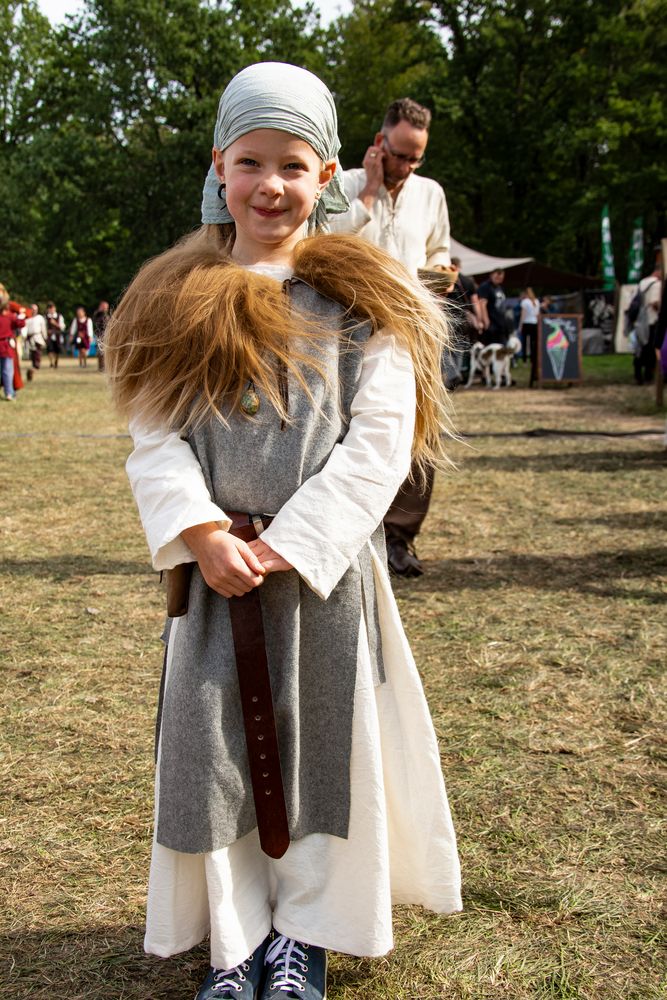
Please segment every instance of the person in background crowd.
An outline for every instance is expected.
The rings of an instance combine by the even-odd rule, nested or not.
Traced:
[[[451,267],[456,273],[456,279],[454,287],[448,295],[448,301],[464,311],[454,318],[457,328],[458,367],[461,380],[466,381],[469,369],[470,349],[478,337],[483,328],[482,311],[479,299],[477,285],[474,278],[463,274],[460,269],[461,265],[459,257],[451,257]]]
[[[11,313],[9,307],[9,295],[4,285],[0,285],[0,372],[5,401],[15,401],[16,395],[14,382],[15,378],[15,362],[18,364],[16,335],[17,331],[23,328],[26,320],[22,314]]]
[[[457,276],[454,289],[450,296],[450,300],[463,307],[469,318],[469,325],[475,334],[483,329],[483,316],[478,291],[478,287],[473,277],[461,273],[461,263],[459,257],[451,257],[451,268],[457,272]]]
[[[479,285],[478,292],[482,313],[483,331],[479,338],[483,344],[488,345],[495,343],[505,345],[508,337],[508,324],[505,312],[506,295],[502,286],[504,278],[504,269],[497,268],[492,271],[488,279]]]
[[[99,304],[93,315],[93,324],[95,340],[97,345],[98,370],[104,371],[103,345],[104,335],[110,316],[110,309],[108,301],[102,300]]]
[[[666,333],[667,335],[667,277],[662,284],[660,304],[656,326],[655,341],[656,357],[662,354]]]
[[[518,325],[518,330],[522,345],[521,360],[526,362],[530,355],[531,360],[535,355],[537,330],[540,312],[540,303],[532,288],[527,286],[520,298],[520,311]]]
[[[638,289],[642,294],[644,303],[647,311],[649,325],[647,342],[639,344],[633,359],[634,374],[637,384],[651,383],[654,378],[657,359],[657,337],[662,288],[662,275],[661,268],[658,263],[652,273],[641,279],[638,285]]]
[[[656,328],[655,342],[657,363],[661,366],[663,376],[663,380],[667,382],[667,277],[662,284],[661,299]],[[663,442],[667,452],[667,422],[666,420],[665,430]]]
[[[40,315],[37,303],[30,306],[32,315],[26,320],[25,335],[31,366],[27,371],[28,381],[32,381],[35,371],[40,370],[42,351],[47,345],[47,326],[45,317]]]
[[[47,353],[49,360],[49,367],[57,368],[59,358],[64,349],[64,338],[65,322],[63,316],[58,312],[54,301],[47,302],[46,320],[47,326]]]
[[[75,318],[72,322],[69,333],[70,344],[78,353],[79,367],[87,367],[87,358],[94,334],[92,320],[88,317],[85,309],[82,305],[76,308]]]
[[[544,295],[540,302],[540,314],[553,314],[556,308],[553,302],[553,299],[548,295]]]
[[[540,303],[532,288],[527,287],[520,300],[520,314],[518,330],[522,346],[521,355],[522,359],[525,363],[529,354],[531,363],[530,386],[537,380],[537,339],[540,310]]]
[[[356,233],[395,257],[415,276],[419,270],[445,270],[450,264],[450,226],[445,192],[435,180],[417,175],[416,170],[424,164],[432,113],[409,97],[392,102],[386,111],[381,128],[366,151],[361,168],[344,171],[345,192],[350,202],[350,210],[328,220],[333,233]],[[428,511],[433,485],[433,473],[430,469],[424,477],[414,476],[414,471],[402,486],[384,519],[389,565],[394,574],[406,577],[419,576],[424,572],[415,550],[414,542]]]

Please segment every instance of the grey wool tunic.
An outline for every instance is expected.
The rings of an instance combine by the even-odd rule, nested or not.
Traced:
[[[383,679],[375,587],[369,545],[365,545],[325,602],[293,571],[270,574],[259,588],[291,839],[318,832],[346,838],[349,826],[352,719],[360,628],[366,632],[377,683]],[[181,618],[171,641],[169,673],[161,695],[156,840],[161,845],[185,853],[207,853],[229,845],[252,830],[256,825],[227,600],[210,589],[194,566],[187,615]],[[309,371],[306,377],[315,405],[291,377],[286,381],[290,421],[286,423],[264,397],[255,417],[233,412],[227,425],[213,419],[189,435],[188,441],[201,466],[211,499],[224,510],[274,515],[306,480],[320,471],[346,433],[361,371],[364,346],[371,333],[370,325],[351,322],[342,307],[295,277],[284,284],[294,309],[316,317],[333,335],[325,341],[324,366],[327,380]],[[381,522],[371,538],[376,551],[385,551]]]

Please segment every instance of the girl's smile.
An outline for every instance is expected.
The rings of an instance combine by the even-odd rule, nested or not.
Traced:
[[[270,218],[282,215],[284,210],[280,209],[266,209],[258,207],[254,207],[255,211],[262,216]]]
[[[289,264],[294,246],[305,235],[303,230],[320,194],[333,175],[335,162],[323,164],[317,153],[304,141],[288,133],[272,129],[259,129],[246,134],[222,151],[213,148],[213,161],[217,175],[225,187],[227,206],[236,224],[236,236],[232,256],[241,263],[251,264],[269,260]]]

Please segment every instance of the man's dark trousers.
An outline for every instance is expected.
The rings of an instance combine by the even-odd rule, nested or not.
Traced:
[[[434,482],[434,470],[430,467],[426,472],[425,481],[414,467],[411,471],[414,478],[413,482],[410,478],[405,480],[384,519],[384,524],[387,540],[398,539],[411,544],[420,530],[429,508]]]

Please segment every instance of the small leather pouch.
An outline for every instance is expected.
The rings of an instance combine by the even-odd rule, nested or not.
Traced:
[[[189,593],[192,574],[195,562],[180,564],[164,573],[167,601],[167,613],[169,617],[180,617],[185,615],[188,610]]]

